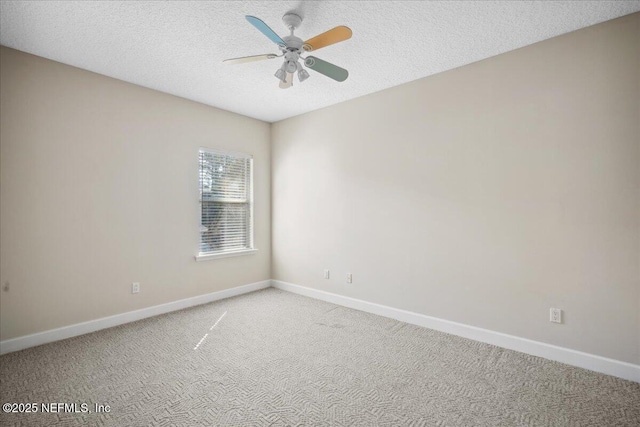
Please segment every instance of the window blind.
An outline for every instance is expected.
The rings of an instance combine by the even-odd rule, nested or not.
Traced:
[[[252,211],[252,157],[246,154],[200,149],[199,160],[200,218],[200,255],[224,253],[253,248]]]

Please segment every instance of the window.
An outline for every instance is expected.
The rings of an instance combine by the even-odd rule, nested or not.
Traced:
[[[199,156],[200,231],[200,242],[199,253],[196,259],[201,260],[256,252],[253,246],[253,220],[252,175],[253,161],[251,156],[246,154],[200,149]]]

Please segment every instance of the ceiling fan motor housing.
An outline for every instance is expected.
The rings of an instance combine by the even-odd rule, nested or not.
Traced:
[[[287,50],[292,51],[300,51],[302,48],[304,43],[303,40],[298,37],[291,35],[290,36],[286,36],[282,38],[285,42],[287,46]]]

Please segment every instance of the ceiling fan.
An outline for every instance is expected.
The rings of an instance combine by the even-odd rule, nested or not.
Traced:
[[[253,16],[246,15],[246,20],[276,44],[281,51],[280,55],[270,53],[223,60],[227,64],[235,64],[284,57],[284,62],[274,75],[280,80],[280,88],[285,89],[293,86],[293,74],[297,72],[299,81],[302,82],[308,78],[309,74],[302,66],[299,61],[301,59],[306,67],[339,82],[345,81],[349,75],[347,70],[313,56],[304,57],[301,55],[348,39],[353,35],[351,29],[345,26],[339,26],[305,41],[294,35],[294,30],[300,26],[302,18],[294,13],[288,13],[283,16],[282,20],[290,31],[290,35],[282,38],[260,19]]]

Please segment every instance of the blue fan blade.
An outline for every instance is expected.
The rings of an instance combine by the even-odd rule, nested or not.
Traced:
[[[283,39],[279,36],[266,24],[261,20],[253,16],[247,16],[246,17],[247,21],[251,24],[276,44],[286,47],[286,44]]]

